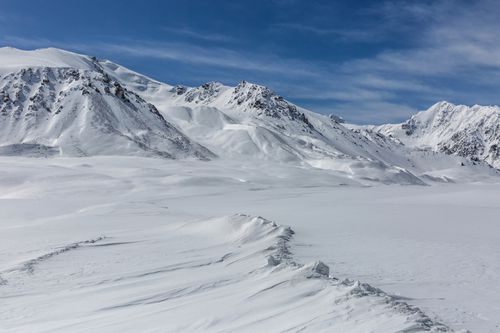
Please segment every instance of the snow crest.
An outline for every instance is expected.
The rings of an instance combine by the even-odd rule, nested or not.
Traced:
[[[178,332],[204,331],[209,332],[252,332],[264,330],[275,331],[325,332],[334,331],[365,332],[368,327],[371,332],[452,332],[449,328],[431,319],[418,309],[396,300],[382,291],[365,284],[347,280],[339,281],[330,274],[330,267],[319,261],[304,265],[295,261],[292,250],[293,230],[263,218],[240,214],[236,215],[184,223],[172,228],[158,240],[159,233],[143,232],[138,240],[136,235],[113,236],[113,242],[103,243],[107,238],[102,237],[72,244],[25,262],[21,270],[7,272],[16,275],[16,280],[10,280],[1,287],[8,300],[0,314],[5,332],[38,331],[49,330],[53,332],[64,331],[82,332],[92,328],[107,330],[133,331],[143,326]],[[33,295],[22,299],[22,309],[16,306],[18,287]],[[32,311],[31,321],[19,320],[19,312]],[[152,251],[173,253],[168,256],[143,257]],[[93,269],[86,268],[91,263]],[[119,320],[125,317],[131,320]]]
[[[290,241],[295,233],[291,228],[279,225],[262,217],[253,217],[243,214],[237,214],[230,219],[243,220],[243,224],[249,224],[253,227],[263,228],[264,230],[271,229],[265,233],[274,234],[275,241],[273,245],[265,249],[271,252],[267,254],[268,266],[280,269],[290,269],[295,274],[300,274],[304,276],[308,279],[321,279],[328,282],[324,289],[333,288],[346,288],[346,299],[353,297],[359,298],[364,297],[370,297],[378,299],[387,304],[388,308],[393,311],[407,317],[408,323],[408,327],[400,330],[406,332],[453,332],[450,328],[443,324],[437,321],[432,319],[417,307],[413,306],[401,301],[396,297],[389,295],[380,289],[359,281],[354,281],[346,279],[341,281],[331,275],[329,266],[320,261],[313,262],[308,264],[302,264],[295,261],[291,249]],[[317,323],[309,321],[308,325],[315,326]],[[305,326],[300,329],[308,331],[309,327]],[[372,329],[377,332],[377,327],[373,326]]]

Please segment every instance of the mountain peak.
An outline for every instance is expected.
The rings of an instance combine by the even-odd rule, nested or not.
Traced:
[[[495,167],[500,167],[500,106],[485,106],[479,105],[469,106],[442,101],[432,105],[429,109],[419,112],[401,125],[388,126],[382,127],[382,133],[396,138],[407,145],[423,149],[427,149],[468,158],[475,162],[484,161]]]
[[[62,154],[68,156],[123,154],[177,158],[190,158],[207,159],[214,156],[210,151],[191,140],[167,121],[153,105],[147,102],[134,91],[129,89],[116,78],[106,72],[97,59],[55,49],[46,49],[26,51],[3,47],[0,51],[0,69],[5,70],[0,77],[0,140],[3,153],[15,150],[24,153],[38,149],[47,154]]]
[[[442,100],[444,101],[439,101],[432,105],[428,110],[433,109],[439,109],[451,106],[456,106],[455,104]]]
[[[78,69],[95,70],[96,62],[95,60],[88,56],[83,55],[55,48],[47,48],[31,50],[25,50],[9,47],[2,47],[0,50],[0,74],[3,74],[11,72],[21,68],[34,67],[52,67],[50,68],[68,67]]]
[[[304,113],[300,112],[295,105],[287,101],[282,97],[267,87],[251,83],[242,80],[233,90],[230,102],[229,103],[240,108],[249,108],[257,111],[257,115],[262,116],[262,115],[274,118],[286,118],[292,120],[298,120],[311,127],[309,122]]]
[[[243,80],[238,83],[235,87],[226,86],[219,82],[215,81],[209,82],[194,88],[188,88],[184,86],[176,86],[171,88],[170,92],[176,95],[181,96],[181,100],[190,104],[195,104],[218,107],[224,109],[234,110],[243,114],[247,114],[260,117],[264,116],[279,119],[297,120],[308,127],[312,127],[304,113],[299,111],[295,105],[287,101],[268,87],[248,82]]]
[[[242,80],[236,85],[235,89],[243,89],[246,87],[251,88],[255,90],[267,90],[272,91],[272,90],[265,86],[249,82],[245,80]]]
[[[212,102],[227,88],[221,82],[211,81],[213,82],[208,82],[198,87],[184,90],[182,87],[176,91],[185,94],[184,99],[186,102],[198,104],[203,103],[201,104],[206,104]]]

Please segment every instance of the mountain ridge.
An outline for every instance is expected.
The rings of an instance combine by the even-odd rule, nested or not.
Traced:
[[[53,48],[25,51],[8,48],[0,48],[0,127],[4,136],[0,135],[0,154],[39,151],[38,155],[135,155],[201,159],[205,160],[215,158],[244,161],[268,161],[282,163],[293,163],[298,166],[334,170],[345,177],[371,182],[415,184],[424,184],[423,179],[446,181],[458,176],[462,177],[471,168],[481,169],[480,175],[492,173],[480,163],[472,163],[465,158],[431,154],[417,151],[410,146],[396,141],[394,135],[384,134],[381,128],[370,127],[362,130],[350,128],[339,118],[318,114],[291,103],[268,87],[244,81],[233,87],[217,82],[209,82],[198,87],[165,84],[112,62]]]
[[[26,55],[26,51],[21,51],[21,58],[13,61],[27,61],[31,65],[26,67],[9,62],[2,62],[0,80],[0,126],[2,130],[0,136],[3,151],[10,154],[16,151],[22,152],[22,145],[33,148],[39,147],[43,155],[48,152],[70,156],[77,156],[111,154],[127,154],[173,158],[191,158],[207,159],[214,156],[209,150],[193,142],[164,119],[154,105],[145,101],[138,95],[111,78],[99,65],[95,59],[54,49],[42,49],[40,54],[36,52]],[[7,56],[2,52],[0,59],[10,58],[15,50],[8,49]],[[48,53],[55,57],[48,60],[43,58]],[[29,149],[29,155],[36,154],[36,150]],[[69,68],[68,64],[83,65]],[[63,61],[59,64],[54,59]]]
[[[394,138],[408,146],[420,149],[428,149],[451,155],[456,155],[469,158],[476,162],[483,161],[497,168],[500,167],[500,107],[493,105],[487,106],[477,105],[469,106],[442,101],[435,104],[428,109],[417,113],[401,124],[390,124],[371,127],[375,130],[387,136]]]

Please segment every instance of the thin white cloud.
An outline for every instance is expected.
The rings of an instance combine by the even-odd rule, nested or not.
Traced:
[[[351,103],[339,103],[332,107],[320,106],[315,107],[315,111],[327,114],[346,115],[349,122],[367,124],[380,124],[387,123],[389,119],[394,119],[397,121],[400,119],[406,119],[417,112],[417,108],[401,103],[394,103],[381,101],[373,102],[375,101],[366,102],[362,100],[355,104]]]
[[[32,39],[13,36],[5,36],[0,39],[0,43],[6,45],[16,45],[27,48],[37,48],[50,46],[74,50],[85,53],[97,54],[101,53],[126,55],[130,57],[160,59],[203,66],[212,66],[229,69],[279,74],[291,76],[312,77],[318,75],[317,69],[303,61],[281,59],[273,55],[246,54],[222,47],[203,47],[186,43],[152,42],[133,40],[125,40],[109,42],[71,43],[36,38]]]
[[[110,43],[99,42],[79,45],[37,40],[9,39],[16,45],[24,44],[30,47],[53,46],[99,55],[123,55],[145,59],[150,58],[192,65],[198,79],[216,71],[223,77],[235,82],[242,79],[259,78],[258,83],[267,84],[290,100],[303,100],[312,110],[333,112],[343,115],[347,120],[365,122],[401,120],[419,107],[424,107],[442,99],[463,103],[499,103],[498,90],[500,79],[500,25],[495,16],[500,10],[500,3],[486,0],[474,3],[462,2],[460,6],[454,6],[452,1],[444,1],[421,4],[413,2],[389,1],[380,6],[378,15],[390,21],[390,25],[404,24],[409,21],[416,22],[415,40],[411,47],[403,49],[386,49],[371,57],[347,61],[343,63],[311,62],[279,56],[257,50],[252,53],[239,52],[228,47],[202,46],[185,43],[161,43],[132,40],[114,40]],[[337,31],[319,30],[315,27],[295,25],[286,27],[292,29],[301,29],[317,34],[337,34]],[[198,38],[192,30],[177,33],[192,34],[192,38]],[[177,83],[183,83],[180,77]]]
[[[172,33],[177,35],[189,37],[201,40],[217,42],[234,42],[236,39],[232,37],[225,34],[218,34],[205,32],[201,32],[190,28],[182,27],[163,27],[163,30],[169,33]]]
[[[125,44],[119,43],[93,44],[91,47],[95,49],[105,49],[112,52],[117,52],[131,56],[149,58],[153,58],[169,60],[199,65],[205,65],[238,70],[243,71],[252,71],[279,74],[289,76],[314,77],[318,75],[316,69],[305,62],[286,59],[280,59],[272,55],[246,54],[229,49],[223,48],[194,46],[186,43],[159,43],[129,42]]]
[[[372,42],[376,40],[382,36],[380,32],[375,30],[348,29],[332,28],[325,28],[317,26],[307,25],[301,23],[293,22],[283,22],[279,23],[275,23],[270,26],[275,29],[291,30],[298,31],[304,33],[313,34],[325,37],[330,36],[338,38],[342,38],[343,40],[352,42],[353,40],[360,41],[368,41]]]
[[[222,48],[205,48],[183,43],[148,43],[130,40],[118,43],[104,43],[100,42],[83,44],[77,44],[49,41],[45,39],[29,39],[10,37],[2,40],[29,48],[52,46],[69,49],[89,54],[117,54],[146,59],[151,58],[190,64],[194,66],[210,66],[228,70],[237,70],[239,74],[260,72],[267,76],[272,75],[276,80],[268,80],[270,86],[289,99],[304,99],[312,101],[311,105],[323,102],[336,102],[340,107],[332,111],[346,115],[353,113],[349,119],[354,120],[362,119],[365,111],[369,109],[370,104],[376,105],[378,111],[382,105],[388,105],[386,101],[395,99],[396,95],[390,89],[386,89],[390,85],[400,90],[423,90],[421,86],[406,84],[397,81],[391,82],[376,77],[363,74],[342,73],[342,68],[326,64],[310,63],[303,61],[284,59],[269,55],[249,55]],[[373,110],[366,119],[375,120]],[[315,108],[320,113],[324,108]],[[247,77],[239,77],[236,81]],[[356,105],[364,106],[356,109]]]
[[[432,5],[428,4],[406,3],[402,5],[392,2],[382,7],[383,11],[392,18],[398,13],[402,25],[410,14],[424,21],[417,32],[420,37],[418,44],[411,48],[403,50],[387,50],[370,59],[364,59],[345,63],[345,67],[358,71],[365,70],[402,74],[410,76],[444,76],[451,77],[464,74],[472,75],[483,67],[500,68],[500,37],[498,33],[500,26],[497,15],[500,11],[500,3],[492,1],[482,1],[471,3],[461,3],[446,1],[440,1]]]

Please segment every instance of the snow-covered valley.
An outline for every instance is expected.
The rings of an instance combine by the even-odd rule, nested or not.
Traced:
[[[336,115],[322,115],[293,104],[269,88],[244,81],[230,87],[213,81],[197,87],[164,84],[106,60],[52,48],[29,51],[0,47],[0,332],[397,332],[498,332],[500,328],[500,224],[500,172],[497,168],[498,107],[465,107],[442,102],[400,124],[376,126],[347,125]]]
[[[0,266],[1,286],[0,329],[5,332],[168,331],[190,332],[195,331],[222,332],[230,331],[391,332],[446,331],[468,329],[474,332],[497,332],[500,321],[498,302],[500,287],[498,224],[500,185],[490,184],[415,186],[345,186],[337,176],[324,171],[284,165],[258,165],[221,162],[179,161],[134,157],[110,157],[38,159],[5,157],[0,160],[1,173]],[[318,259],[331,267],[328,272]]]

